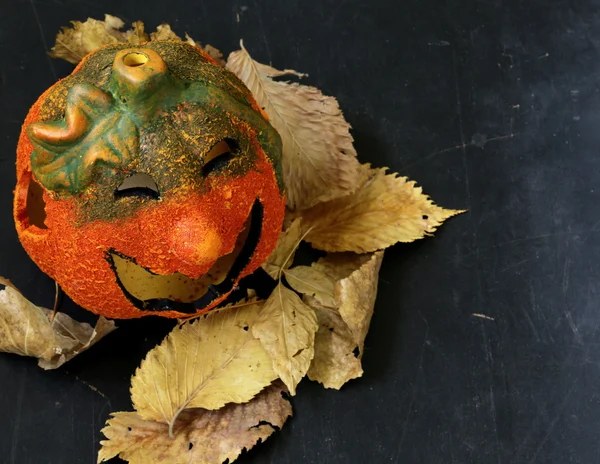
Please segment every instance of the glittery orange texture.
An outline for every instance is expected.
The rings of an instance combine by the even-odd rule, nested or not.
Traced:
[[[30,111],[24,123],[17,150],[17,183],[14,199],[14,217],[19,237],[26,250],[43,271],[58,282],[66,293],[78,304],[94,312],[110,318],[134,318],[146,315],[157,315],[174,318],[189,315],[173,311],[143,311],[134,306],[123,293],[117,282],[114,272],[106,258],[107,250],[114,250],[135,259],[138,264],[157,274],[163,275],[178,272],[195,279],[206,273],[217,258],[231,252],[256,199],[260,201],[264,210],[261,234],[254,253],[236,281],[254,271],[264,262],[275,246],[282,227],[285,203],[271,159],[266,155],[252,129],[247,130],[249,143],[257,155],[252,168],[242,175],[230,175],[210,176],[206,178],[204,188],[199,190],[185,185],[167,191],[159,202],[148,202],[128,217],[119,217],[108,220],[95,219],[82,223],[79,212],[81,196],[60,197],[45,191],[46,229],[30,224],[27,209],[27,196],[32,175],[30,159],[33,148],[25,132],[29,125],[40,120],[40,111],[53,88],[43,94]],[[200,312],[205,312],[222,302],[228,295],[223,294]],[[83,61],[73,73],[78,72],[84,64]]]

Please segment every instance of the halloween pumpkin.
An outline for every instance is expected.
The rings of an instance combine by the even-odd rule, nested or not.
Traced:
[[[173,318],[205,312],[222,302],[242,278],[257,269],[274,249],[282,226],[285,205],[280,164],[281,140],[245,86],[237,78],[197,48],[177,41],[145,43],[134,48],[125,44],[106,46],[87,56],[70,75],[46,91],[33,106],[24,123],[17,151],[17,182],[14,201],[14,217],[19,237],[29,255],[76,303],[89,310],[111,318],[134,318],[153,314]]]

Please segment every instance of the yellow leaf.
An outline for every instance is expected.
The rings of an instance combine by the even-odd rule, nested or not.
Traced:
[[[414,182],[394,174],[386,174],[386,169],[377,169],[372,172],[372,177],[355,193],[317,205],[302,214],[303,229],[308,231],[305,239],[318,249],[335,252],[350,251],[361,253],[370,252],[386,248],[398,242],[410,242],[432,234],[441,223],[448,218],[462,212],[455,210],[446,210],[434,204],[429,197],[423,194],[421,187],[416,187]]]
[[[119,30],[124,26],[123,20],[110,15],[105,15],[105,21],[88,18],[85,22],[75,21],[71,21],[72,27],[63,27],[56,37],[56,43],[49,54],[54,58],[61,58],[76,65],[85,56],[92,51],[104,45],[117,43],[125,41],[124,33]]]
[[[262,266],[265,271],[274,279],[278,279],[281,270],[286,269],[292,264],[295,252],[301,240],[301,219],[296,219],[291,224],[288,229],[283,232],[280,236],[276,247],[267,260]]]
[[[259,319],[252,329],[253,335],[258,338],[272,359],[273,369],[286,385],[293,396],[296,392],[296,386],[305,375],[309,367],[314,354],[314,341],[315,333],[318,327],[315,313],[292,291],[288,289],[280,282],[263,306]]]
[[[247,404],[230,404],[216,411],[210,411],[202,409],[190,409],[182,412],[174,430],[174,437],[170,439],[168,426],[162,423],[144,420],[135,412],[114,412],[102,432],[108,438],[102,442],[98,458],[98,464],[117,456],[133,464],[150,464],[157,463],[180,464],[220,464],[234,461],[244,449],[250,450],[257,443],[265,440],[276,430],[282,427],[292,412],[291,403],[282,396],[286,390],[282,383],[278,381],[264,390]]]
[[[298,266],[284,271],[287,282],[293,289],[300,293],[312,296],[323,305],[330,307],[334,307],[338,304],[335,295],[335,281],[322,271],[310,266]]]
[[[326,388],[338,389],[348,381],[361,376],[363,372],[361,362],[365,339],[373,312],[377,292],[379,271],[383,257],[383,251],[367,255],[356,255],[348,253],[329,256],[315,263],[314,267],[329,275],[332,279],[342,275],[347,275],[336,282],[334,294],[338,302],[336,306],[328,307],[309,295],[304,296],[305,302],[314,309],[318,317],[319,327],[315,341],[315,355],[308,372],[309,379],[322,383]],[[348,274],[348,269],[355,269]]]
[[[283,172],[287,193],[287,206],[292,209],[305,209],[319,202],[349,193],[357,187],[359,165],[353,145],[353,139],[349,132],[350,126],[345,120],[335,98],[323,95],[317,88],[293,83],[275,81],[271,78],[289,75],[304,76],[293,70],[281,71],[253,60],[242,44],[242,49],[231,54],[227,62],[227,68],[238,76],[252,92],[256,100],[269,116],[271,123],[281,136],[283,143]]]
[[[226,404],[247,402],[278,377],[273,370],[269,356],[259,341],[253,338],[252,331],[260,309],[259,303],[243,307],[210,313],[205,317],[174,329],[160,345],[150,351],[132,379],[131,394],[134,406],[142,418],[164,422],[173,430],[174,423],[182,410],[189,408],[219,409]]]
[[[52,311],[36,306],[28,300],[5,279],[0,278],[0,283],[7,287],[0,291],[0,351],[38,358],[38,365],[45,369],[55,369],[89,348],[98,341],[116,328],[114,323],[102,317],[98,319],[96,326],[92,327],[86,323],[79,323],[63,313],[58,312],[52,322]]]

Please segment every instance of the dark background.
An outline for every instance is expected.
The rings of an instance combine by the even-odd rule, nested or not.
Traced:
[[[364,357],[365,376],[336,392],[304,380],[294,400],[295,416],[280,432],[238,461],[246,463],[597,463],[600,439],[600,319],[598,274],[600,270],[600,13],[600,1],[352,0],[235,1],[189,0],[148,1],[2,0],[0,35],[0,274],[13,280],[36,304],[52,306],[54,283],[37,269],[19,245],[11,218],[15,149],[22,119],[39,94],[73,68],[68,63],[51,60],[46,54],[59,28],[70,20],[114,14],[128,21],[142,19],[151,30],[162,21],[227,53],[237,48],[240,37],[256,60],[309,73],[307,82],[338,98],[353,129],[360,158],[377,166],[387,166],[418,181],[440,205],[471,211],[445,224],[436,237],[388,250],[381,273],[380,291]],[[110,411],[130,410],[129,377],[149,349],[168,332],[173,322],[157,319],[118,323],[121,328],[88,352],[56,371],[43,372],[33,360],[10,355],[0,355],[0,462],[15,464],[94,463],[101,429]],[[62,308],[80,319],[94,320],[67,300]]]

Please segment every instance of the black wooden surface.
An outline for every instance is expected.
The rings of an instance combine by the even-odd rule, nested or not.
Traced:
[[[360,158],[377,166],[387,166],[418,181],[439,204],[471,211],[445,225],[435,238],[392,248],[386,255],[381,273],[380,292],[364,355],[365,375],[337,392],[325,390],[313,382],[303,381],[294,400],[295,417],[277,434],[238,461],[248,463],[597,463],[600,438],[600,319],[598,275],[600,271],[600,1],[398,0],[155,1],[2,0],[0,23],[0,275],[11,278],[36,304],[52,305],[54,284],[34,266],[18,243],[11,216],[15,148],[21,122],[39,94],[72,68],[45,55],[59,27],[71,20],[112,13],[128,21],[140,19],[152,28],[162,21],[226,52],[237,48],[240,37],[257,60],[309,73],[308,82],[337,97],[353,127]],[[101,429],[110,411],[129,410],[128,379],[143,357],[173,326],[166,319],[119,322],[120,329],[88,352],[56,371],[43,372],[32,359],[0,354],[0,462],[15,464],[94,463]],[[81,320],[94,318],[66,300],[63,308]]]

